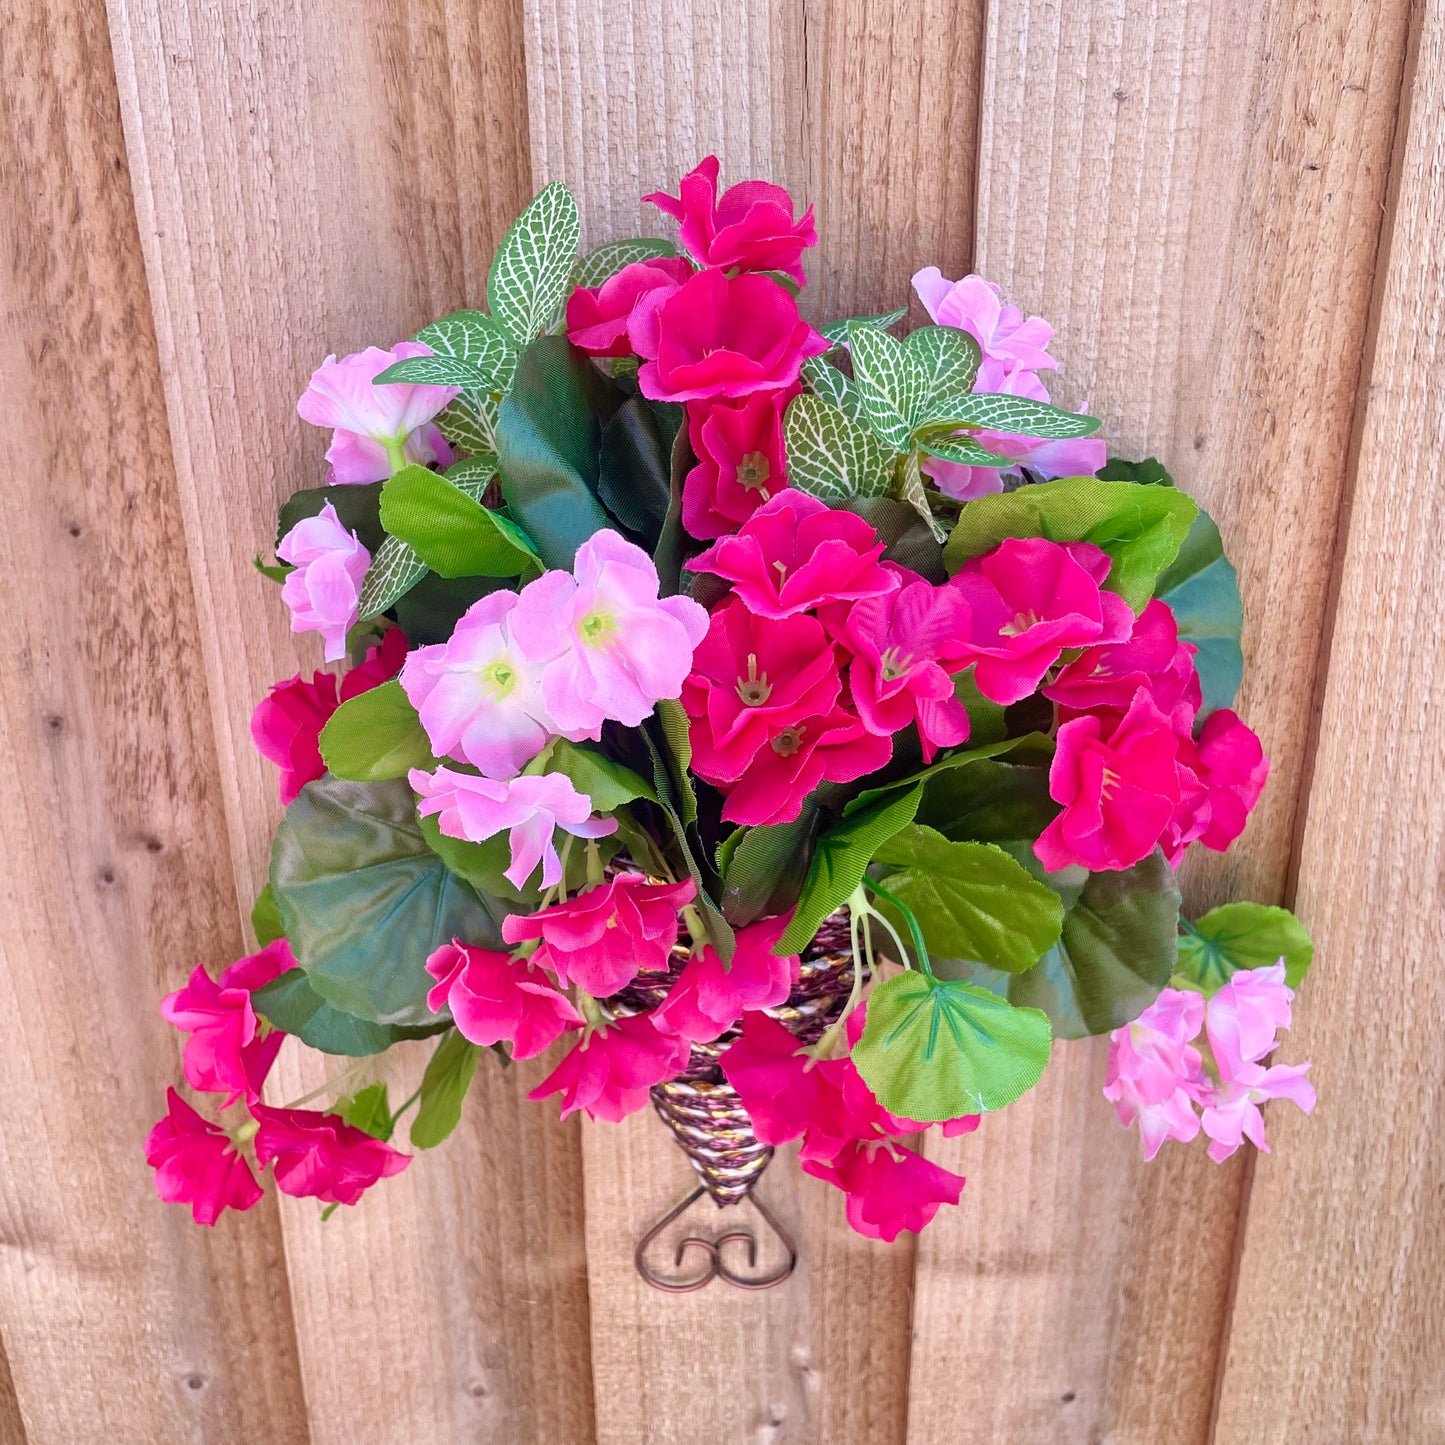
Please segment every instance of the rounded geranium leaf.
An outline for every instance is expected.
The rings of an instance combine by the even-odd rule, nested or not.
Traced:
[[[1178,944],[1178,973],[1211,993],[1238,971],[1270,967],[1283,960],[1286,966],[1285,984],[1297,990],[1313,960],[1314,944],[1304,927],[1287,909],[1248,902],[1237,902],[1214,908],[1186,929]]]

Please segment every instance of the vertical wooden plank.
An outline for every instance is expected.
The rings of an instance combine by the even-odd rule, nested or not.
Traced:
[[[324,355],[397,340],[446,309],[482,299],[492,247],[530,192],[519,14],[510,0],[400,0],[372,7],[112,1],[111,25],[151,290],[221,764],[220,781],[244,907],[262,880],[277,808],[274,775],[252,752],[246,722],[269,683],[320,661],[313,638],[297,645],[276,595],[251,571],[250,556],[271,541],[277,503],[296,487],[320,480],[325,437],[297,420],[294,403]],[[518,1096],[526,1081],[518,1071],[483,1073],[456,1138],[324,1226],[312,1202],[282,1201],[300,1358],[316,1442],[587,1440],[592,1435],[578,1130],[554,1128]],[[319,1059],[294,1056],[289,1043],[278,1068],[280,1090],[294,1097],[326,1077]]]
[[[1397,188],[1364,407],[1319,737],[1303,838],[1297,905],[1318,940],[1318,964],[1283,1052],[1291,1062],[1310,1058],[1322,1102],[1311,1119],[1281,1113],[1269,1122],[1275,1153],[1255,1169],[1221,1392],[1216,1441],[1258,1445],[1340,1440],[1385,1445],[1445,1441],[1445,1300],[1440,1289],[1445,1270],[1445,1144],[1445,989],[1439,965],[1445,937],[1440,881],[1445,870],[1445,744],[1440,727],[1445,716],[1445,497],[1437,468],[1445,441],[1445,400],[1438,382],[1445,356],[1445,264],[1439,240],[1445,221],[1445,5],[1420,5],[1412,84],[1403,98]]]
[[[526,1],[528,80],[536,184],[561,177],[579,194],[587,243],[659,230],[659,216],[636,199],[647,190],[670,187],[705,154],[719,154],[726,183],[752,177],[774,180],[817,207],[821,246],[807,258],[813,280],[804,305],[817,318],[885,308],[906,299],[911,272],[932,260],[962,270],[969,256],[980,6],[930,3],[752,3],[713,7],[672,0]],[[632,1247],[651,1222],[692,1185],[692,1171],[651,1114],[616,1125],[585,1128],[588,1257],[599,1440],[611,1442],[858,1440],[883,1445],[902,1439],[905,1419],[912,1250],[863,1240],[848,1231],[837,1192],[801,1175],[788,1155],[776,1158],[760,1190],[800,1242],[802,1261],[792,1281],[768,1294],[749,1297],[715,1284],[696,1296],[665,1296],[646,1287],[632,1268]]]
[[[23,0],[0,19],[0,171],[6,203],[0,219],[0,384],[7,402],[0,428],[10,463],[0,497],[0,564],[9,634],[0,668],[0,1012],[7,1024],[0,1060],[0,1439],[22,1441],[46,1445],[85,1441],[306,1441],[306,1422],[274,1206],[207,1232],[156,1200],[141,1146],[179,1064],[176,1037],[155,1011],[161,992],[182,982],[196,959],[232,959],[242,946],[221,812],[212,790],[215,755],[160,381],[103,8],[96,2],[57,8]]]
[[[990,9],[979,150],[978,269],[1058,326],[1062,403],[1088,403],[1125,456],[1156,452],[1217,519],[1239,570],[1245,604],[1247,673],[1239,711],[1262,734],[1274,772],[1256,818],[1230,856],[1190,866],[1185,903],[1200,909],[1227,896],[1284,899],[1313,690],[1404,48],[1406,3],[1252,6],[1237,0],[1071,7],[1056,0],[1004,0]],[[920,1242],[910,1441],[957,1441],[960,1419],[980,1438],[1202,1440],[1207,1433],[1245,1163],[1214,1167],[1200,1151],[1172,1147],[1144,1167],[1102,1097],[1104,1045],[1062,1045],[1040,1090],[938,1153],[971,1176],[965,1209],[934,1226]],[[960,1375],[928,1368],[945,1348],[956,1357],[990,1359],[995,1368]]]

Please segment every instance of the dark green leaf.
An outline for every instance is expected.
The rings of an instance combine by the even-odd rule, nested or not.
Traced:
[[[894,497],[852,497],[838,504],[840,509],[855,513],[870,523],[886,546],[883,559],[911,569],[933,582],[940,583],[948,577],[943,567],[941,547],[928,527],[912,506]]]
[[[892,1113],[922,1122],[942,1121],[1002,1108],[1037,1084],[1049,1059],[1051,1036],[1048,1018],[1036,1009],[1015,1007],[991,992],[968,984],[934,979],[911,970],[879,984],[869,999],[865,1029],[851,1056],[859,1072],[883,1106]]]
[[[542,567],[530,540],[516,525],[488,510],[446,478],[418,465],[404,467],[385,484],[380,505],[381,522],[390,534],[405,541],[431,570],[446,578],[486,576],[509,577],[538,574]]]
[[[1198,648],[1194,661],[1200,680],[1203,699],[1199,720],[1214,710],[1232,706],[1243,677],[1243,657],[1241,648],[1242,604],[1235,569],[1225,556],[1218,528],[1207,514],[1200,510],[1174,562],[1159,576],[1154,594],[1171,608],[1179,625],[1179,636]]]
[[[483,596],[506,585],[502,580],[489,578],[467,578],[447,579],[429,572],[393,604],[395,616],[411,647],[444,642],[451,636],[457,622],[469,607]]]
[[[1019,765],[984,757],[967,766],[939,773],[927,784],[917,820],[953,840],[997,843],[1017,855],[1019,843],[1030,847],[1060,809],[1048,792],[1048,770],[1044,767]]]
[[[284,932],[269,881],[259,892],[251,910],[251,924],[259,945],[263,948],[277,939],[284,936]]]
[[[388,1088],[386,1082],[379,1082],[365,1088],[340,1102],[336,1111],[346,1123],[375,1138],[385,1141],[391,1138],[393,1122],[388,1097]]]
[[[379,515],[382,482],[363,485],[338,485],[297,491],[283,505],[279,513],[277,545],[300,520],[319,515],[328,502],[332,504],[341,525],[354,534],[373,556],[381,546],[385,537]]]
[[[671,500],[671,452],[682,417],[681,409],[647,401],[639,396],[626,400],[602,430],[597,493],[599,500],[624,527],[640,537],[642,545],[651,550],[657,543]]]
[[[1161,463],[1152,457],[1136,463],[1119,458],[1111,458],[1094,474],[1102,479],[1135,482],[1143,484],[1173,486],[1173,479]]]
[[[449,1016],[439,1016],[426,1026],[406,1027],[379,1024],[358,1018],[330,1005],[312,988],[304,971],[298,968],[287,971],[253,995],[253,1006],[272,1026],[296,1037],[309,1046],[337,1056],[360,1057],[382,1053],[400,1041],[432,1036],[449,1026]]]
[[[417,714],[398,681],[393,679],[359,694],[341,704],[322,729],[319,740],[322,756],[329,772],[338,778],[364,782],[406,777],[412,768],[430,768],[434,763],[430,744]]]
[[[1287,909],[1248,902],[1236,902],[1215,908],[1184,930],[1178,944],[1178,974],[1211,993],[1237,971],[1269,967],[1283,959],[1286,965],[1286,984],[1296,990],[1309,970],[1315,948],[1308,932]]]
[[[799,817],[788,823],[740,828],[730,835],[719,862],[724,884],[722,907],[727,920],[738,929],[758,920],[785,912],[797,902],[807,871],[811,844],[818,825],[818,810],[805,801]]]
[[[424,1000],[432,981],[424,970],[426,957],[453,936],[483,947],[502,947],[497,922],[503,910],[451,874],[428,845],[417,822],[414,796],[404,780],[362,784],[328,776],[307,785],[287,810],[271,853],[271,884],[287,939],[316,992],[338,1009],[377,1023],[424,1027],[434,1019]]]
[[[418,1110],[410,1129],[410,1142],[416,1149],[434,1148],[449,1137],[459,1123],[462,1107],[476,1071],[482,1048],[467,1040],[456,1030],[444,1037],[430,1060],[423,1076]]]

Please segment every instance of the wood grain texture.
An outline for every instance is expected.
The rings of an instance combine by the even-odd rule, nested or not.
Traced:
[[[325,354],[394,342],[450,308],[482,300],[492,248],[530,193],[519,14],[507,0],[471,5],[440,0],[326,7],[114,2],[110,18],[207,669],[211,677],[223,799],[244,909],[262,880],[277,808],[275,774],[252,753],[247,723],[255,702],[272,682],[320,660],[314,638],[297,645],[276,592],[252,572],[251,555],[270,548],[277,504],[295,488],[320,481],[326,437],[298,422],[294,403]],[[457,1137],[323,1228],[314,1203],[283,1200],[283,1223],[313,1443],[587,1440],[592,1435],[578,1130],[549,1128],[519,1101],[516,1072],[483,1078]],[[289,1043],[277,1068],[277,1090],[295,1097],[326,1077],[322,1061]]]
[[[1445,1212],[1445,987],[1438,962],[1445,947],[1445,819],[1439,803],[1445,786],[1445,496],[1437,469],[1445,442],[1445,263],[1438,240],[1445,222],[1445,5],[1420,6],[1418,48],[1402,118],[1397,187],[1364,406],[1321,726],[1299,869],[1298,910],[1316,937],[1318,959],[1279,1057],[1288,1062],[1311,1059],[1321,1102],[1310,1119],[1291,1110],[1269,1118],[1273,1154],[1255,1169],[1215,1436],[1221,1445],[1436,1445],[1445,1440]]]
[[[815,202],[820,238],[803,307],[817,317],[881,309],[905,301],[912,271],[932,260],[961,269],[969,252],[972,160],[981,9],[972,5],[757,3],[725,5],[527,0],[529,98],[535,185],[564,178],[579,196],[586,245],[623,235],[657,233],[666,219],[636,201],[647,190],[668,189],[705,154],[720,155],[724,185],[755,176],[788,185],[801,203]],[[716,1284],[696,1297],[664,1296],[644,1286],[632,1268],[632,1247],[651,1222],[691,1186],[691,1171],[660,1124],[648,1114],[624,1125],[585,1128],[588,1256],[599,1440],[613,1442],[859,1440],[881,1445],[902,1439],[905,1419],[912,1250],[906,1241],[889,1249],[849,1232],[837,1192],[801,1176],[791,1158],[775,1160],[760,1189],[801,1241],[803,1263],[789,1284],[762,1296],[744,1296]]]
[[[8,400],[0,430],[10,464],[0,496],[0,561],[9,638],[0,665],[0,1013],[6,1021],[0,1073],[0,1439],[45,1445],[90,1441],[305,1442],[306,1425],[275,1206],[205,1231],[156,1199],[141,1145],[179,1068],[178,1038],[157,1016],[159,995],[183,982],[196,960],[230,961],[242,948],[221,810],[213,790],[216,760],[148,298],[102,7],[18,3],[0,21],[0,63],[7,79],[0,107],[0,383]]]
[[[1190,863],[1185,906],[1198,911],[1231,895],[1278,902],[1285,896],[1351,424],[1405,44],[1406,4],[1252,6],[1232,0],[1175,5],[1062,6],[1055,0],[1008,0],[990,9],[980,126],[977,269],[1058,326],[1056,399],[1099,413],[1112,448],[1127,456],[1158,453],[1217,519],[1239,570],[1245,605],[1246,680],[1238,710],[1262,734],[1274,772],[1254,820],[1229,857]],[[979,1439],[1201,1441],[1207,1434],[1244,1176],[1242,1159],[1218,1170],[1197,1150],[1172,1147],[1146,1168],[1102,1099],[1103,1044],[1061,1046],[1043,1086],[971,1138],[938,1147],[937,1157],[972,1176],[962,1209],[938,1221],[920,1240],[910,1441],[957,1441],[960,1417]],[[1000,1363],[960,1379],[929,1368],[943,1352]]]

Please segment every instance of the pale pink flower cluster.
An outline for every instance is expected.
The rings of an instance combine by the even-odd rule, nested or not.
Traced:
[[[966,330],[979,344],[983,358],[974,385],[974,392],[1008,394],[1048,403],[1051,397],[1036,373],[1059,365],[1047,350],[1054,329],[1039,316],[1025,318],[1018,308],[1003,303],[998,286],[974,274],[951,283],[936,267],[925,268],[912,277],[915,290],[934,323]],[[1106,461],[1106,445],[1099,437],[1047,440],[985,430],[975,436],[980,445],[1046,477],[1094,474]],[[1002,490],[1002,469],[978,467],[929,458],[923,468],[942,492],[963,500]]]
[[[460,620],[447,642],[411,651],[399,678],[438,757],[449,757],[479,770],[481,777],[447,768],[411,772],[410,783],[423,798],[422,813],[437,813],[441,832],[476,843],[508,830],[513,861],[506,875],[520,887],[540,860],[544,887],[559,881],[562,866],[551,839],[554,825],[583,838],[612,832],[616,824],[589,822],[591,802],[560,774],[517,776],[555,738],[597,741],[609,719],[634,728],[650,715],[658,700],[678,698],[709,620],[703,608],[686,597],[660,598],[658,572],[647,553],[612,530],[602,530],[578,549],[573,571],[550,570],[517,592],[499,591],[480,599]]]
[[[1166,1140],[1190,1141],[1202,1131],[1210,1139],[1209,1156],[1218,1163],[1230,1157],[1246,1138],[1268,1153],[1260,1104],[1272,1098],[1290,1099],[1307,1114],[1314,1108],[1316,1093],[1306,1077],[1310,1064],[1265,1066],[1261,1061],[1277,1046],[1277,1030],[1290,1026],[1292,991],[1285,983],[1284,960],[1267,968],[1237,972],[1208,999],[1193,991],[1167,988],[1139,1018],[1112,1033],[1104,1095],[1113,1103],[1122,1125],[1138,1124],[1144,1159],[1152,1159]],[[1212,1060],[1197,1046],[1202,1028]]]
[[[282,596],[291,613],[293,632],[316,631],[323,637],[325,661],[335,661],[345,656],[347,632],[358,620],[360,590],[371,559],[367,548],[341,522],[332,503],[327,502],[319,514],[299,521],[277,545],[277,557],[295,568],[284,580]]]

